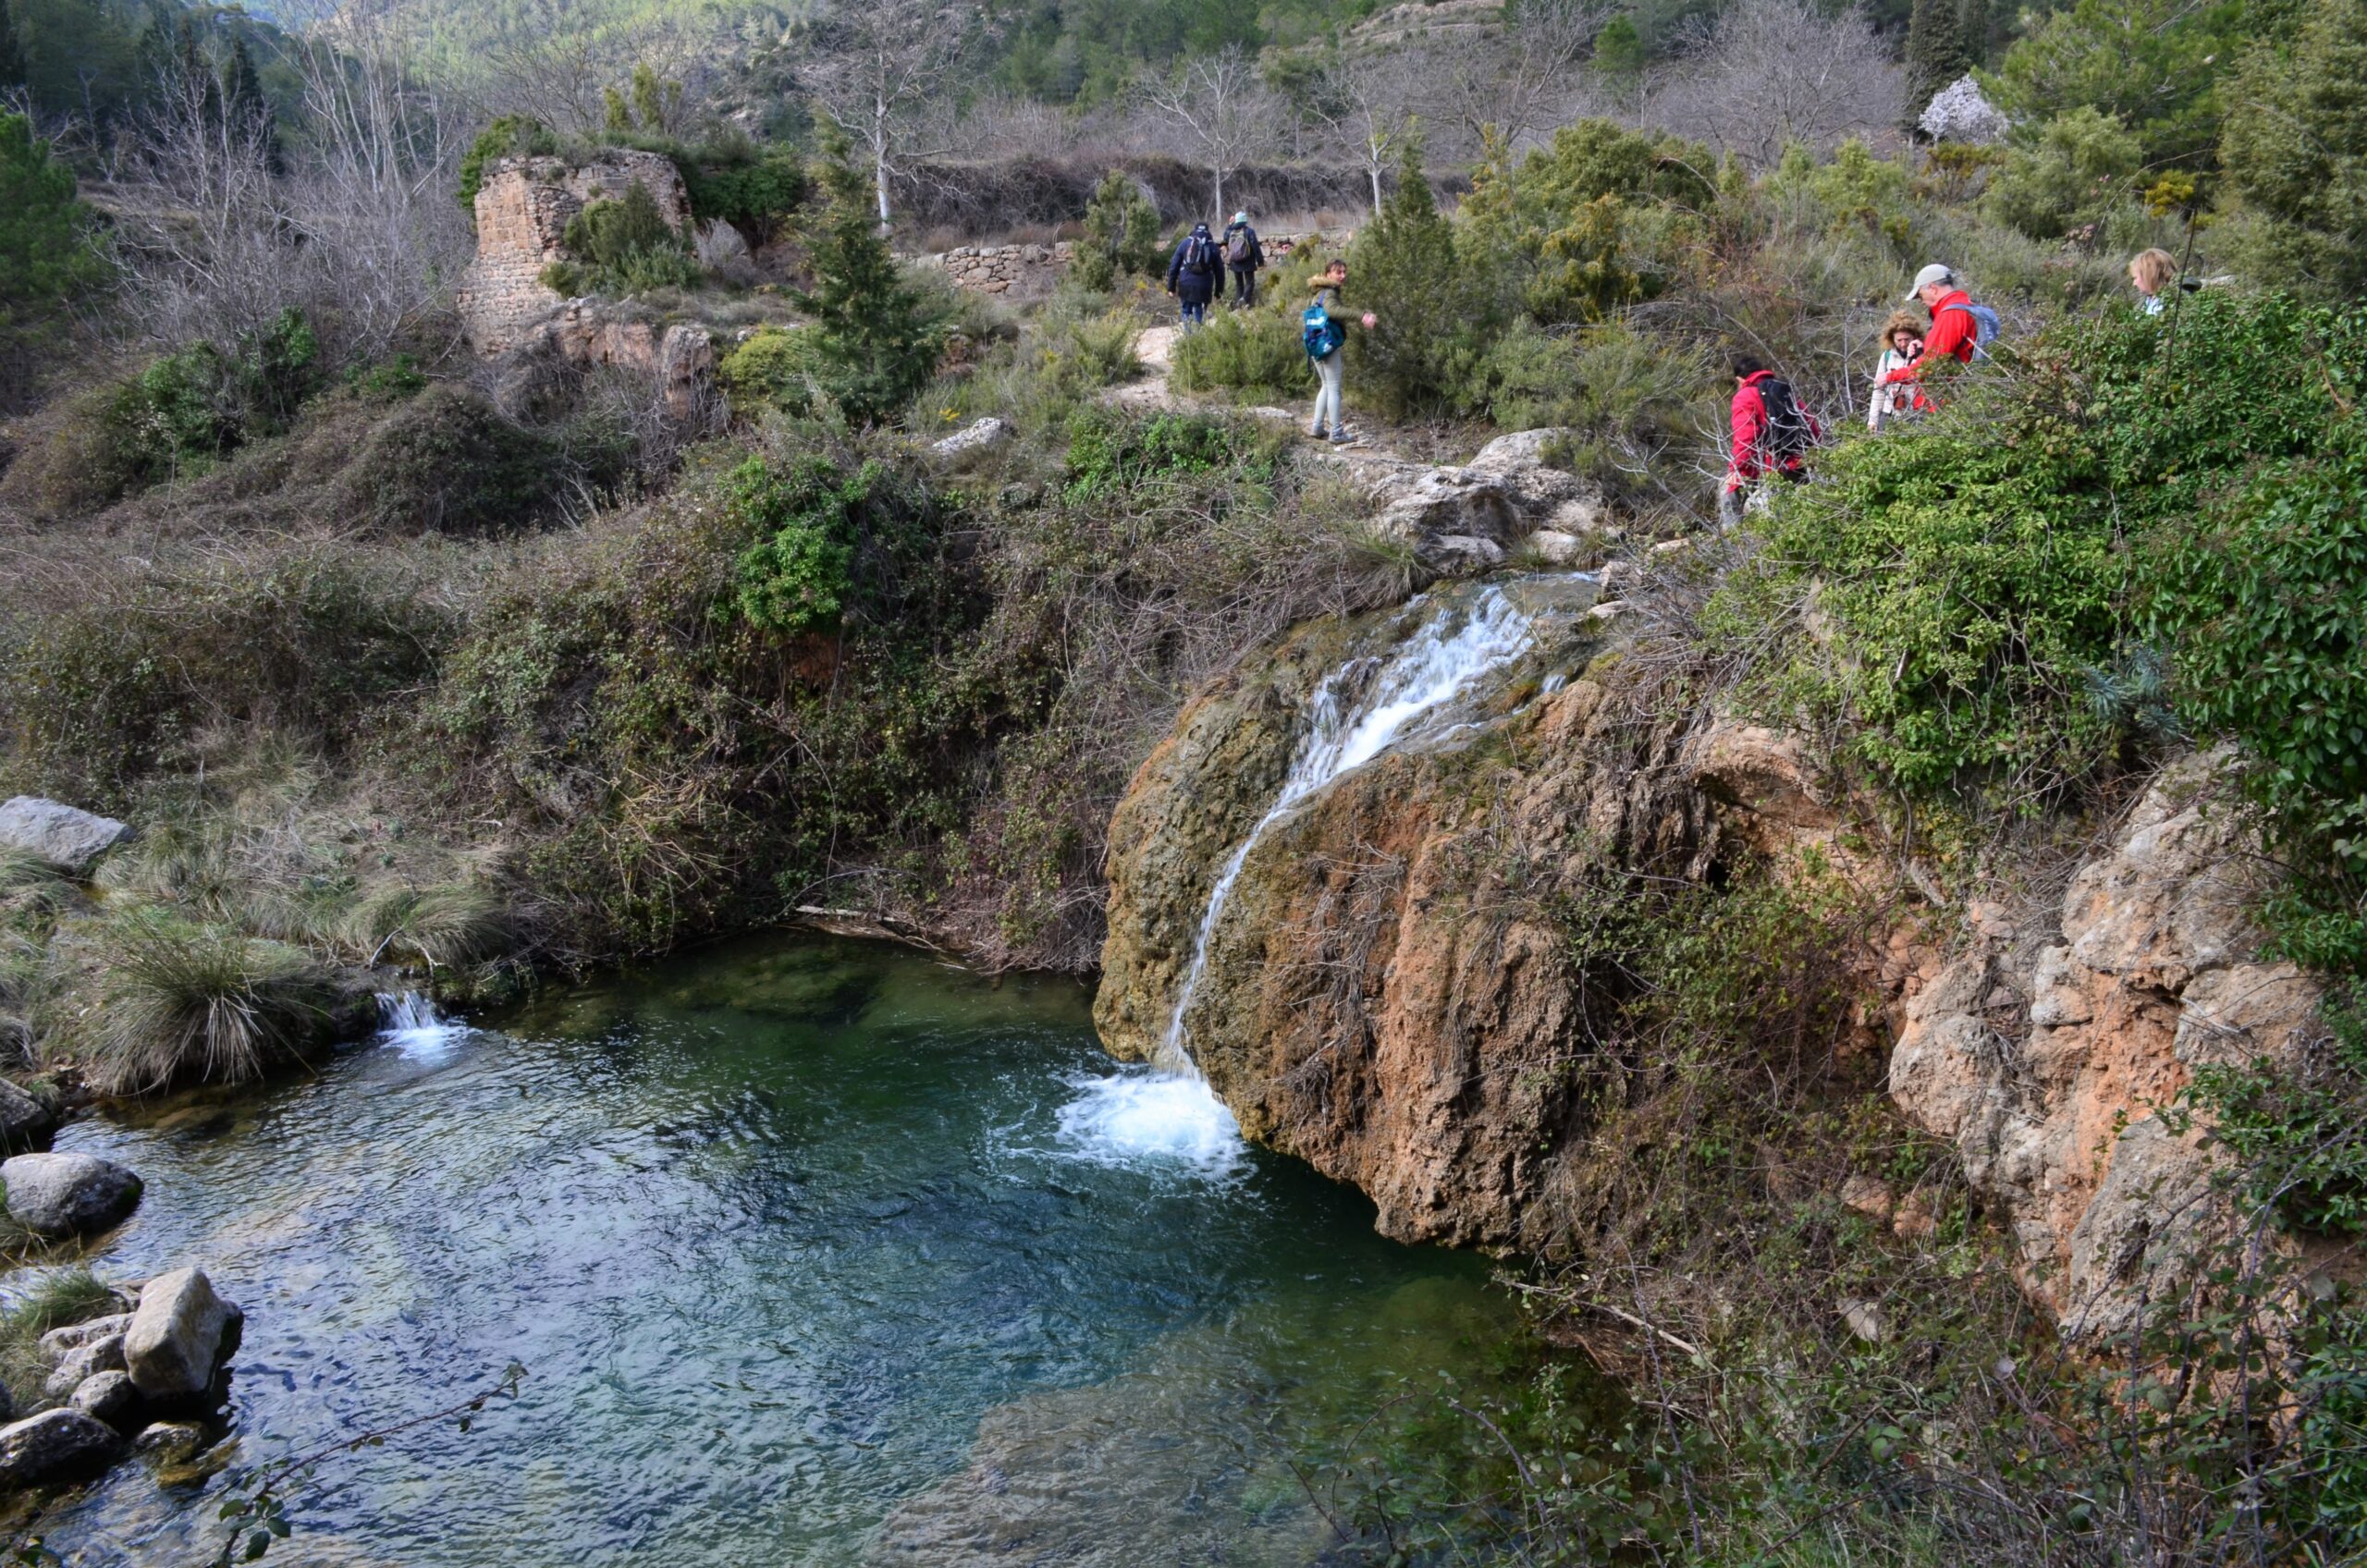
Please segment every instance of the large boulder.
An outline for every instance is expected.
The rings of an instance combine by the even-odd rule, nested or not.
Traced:
[[[48,1106],[15,1084],[0,1078],[0,1150],[23,1150],[46,1138],[55,1128],[57,1118]]]
[[[0,1486],[19,1487],[86,1479],[104,1471],[117,1456],[121,1447],[119,1436],[107,1425],[79,1410],[60,1407],[0,1428]]]
[[[0,843],[41,857],[77,877],[131,833],[127,824],[44,798],[19,795],[0,805]]]
[[[19,1155],[0,1163],[0,1186],[5,1186],[8,1215],[27,1229],[50,1239],[83,1236],[111,1228],[128,1217],[140,1202],[143,1184],[135,1173],[112,1162],[85,1154],[51,1152]]]
[[[203,1398],[214,1388],[217,1373],[237,1347],[244,1317],[239,1307],[218,1296],[202,1268],[191,1267],[163,1274],[147,1282],[125,1339],[123,1355],[133,1383],[143,1397],[160,1404],[184,1403]]]

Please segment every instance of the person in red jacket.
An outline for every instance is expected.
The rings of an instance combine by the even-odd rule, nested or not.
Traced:
[[[1720,500],[1721,522],[1729,529],[1738,522],[1746,503],[1773,476],[1796,483],[1806,478],[1806,452],[1822,437],[1818,423],[1798,403],[1789,385],[1756,357],[1744,355],[1734,360],[1735,386],[1730,408],[1732,451],[1726,483]]]
[[[1921,354],[1911,363],[1889,372],[1884,383],[1915,382],[1911,406],[1919,413],[1934,406],[1921,384],[1924,370],[1950,357],[1966,365],[1972,361],[1979,340],[1979,324],[1972,309],[1970,298],[1951,268],[1938,263],[1921,268],[1907,300],[1922,302],[1932,312],[1932,328],[1925,337]]]

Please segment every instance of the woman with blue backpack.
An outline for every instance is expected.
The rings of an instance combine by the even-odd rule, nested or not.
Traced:
[[[1345,428],[1343,398],[1344,375],[1343,346],[1348,318],[1341,313],[1340,294],[1349,275],[1344,260],[1333,259],[1308,282],[1316,296],[1302,316],[1304,346],[1319,382],[1310,435],[1342,446],[1353,439]],[[1358,320],[1367,331],[1377,325],[1376,315],[1367,312]]]

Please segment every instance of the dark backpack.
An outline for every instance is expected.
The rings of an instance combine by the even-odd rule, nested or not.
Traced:
[[[1777,375],[1768,375],[1753,383],[1760,394],[1766,414],[1766,429],[1761,438],[1763,460],[1772,467],[1784,459],[1802,456],[1815,445],[1814,432],[1788,382]]]
[[[1207,236],[1196,234],[1186,238],[1182,271],[1193,276],[1207,276],[1216,269],[1216,251],[1213,243]]]

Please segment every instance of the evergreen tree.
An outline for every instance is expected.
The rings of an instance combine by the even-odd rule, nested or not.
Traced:
[[[899,414],[932,375],[942,343],[945,324],[905,278],[877,226],[867,174],[853,164],[847,141],[833,134],[825,144],[820,180],[828,201],[808,236],[809,259],[817,282],[797,303],[813,319],[821,385],[851,422],[880,423]]]
[[[72,172],[52,157],[49,143],[32,136],[31,121],[22,115],[0,114],[0,408],[15,402],[25,383],[25,372],[62,319],[68,298],[97,284],[104,276],[104,263],[92,241],[88,211],[78,199]]]
[[[282,159],[276,137],[276,113],[264,96],[246,38],[235,34],[227,66],[224,72],[222,94],[228,123],[236,133],[255,135],[264,145],[269,165],[274,174],[282,172]]]
[[[1960,0],[1914,0],[1905,53],[1905,87],[1902,111],[1903,126],[1911,135],[1934,96],[1965,74],[1970,66],[1964,41]]]
[[[1361,392],[1391,418],[1455,407],[1458,387],[1491,342],[1503,317],[1501,303],[1490,292],[1486,267],[1459,267],[1456,230],[1438,210],[1424,170],[1418,139],[1405,148],[1397,182],[1378,218],[1360,232],[1348,253],[1351,279],[1345,303],[1352,313],[1371,311],[1379,318],[1375,329],[1351,332],[1347,347]]]
[[[1617,93],[1631,92],[1640,81],[1646,60],[1646,50],[1642,34],[1632,16],[1623,13],[1605,24],[1594,40],[1592,66],[1597,75]]]
[[[196,106],[203,123],[210,126],[221,124],[222,108],[220,81],[192,17],[184,13],[175,28],[171,71],[177,90],[194,94],[201,100]]]
[[[6,0],[0,0],[0,90],[17,87],[25,83],[27,77],[26,62],[18,42]]]
[[[1087,288],[1110,289],[1122,276],[1154,273],[1160,262],[1158,212],[1132,177],[1119,169],[1110,169],[1098,186],[1084,215],[1084,237],[1079,246],[1075,266],[1076,278]]]
[[[2230,98],[2219,155],[2247,222],[2235,227],[2255,251],[2256,269],[2276,281],[2306,284],[2346,298],[2367,292],[2367,0],[2316,0],[2303,10],[2291,35],[2261,41],[2241,62]]]

